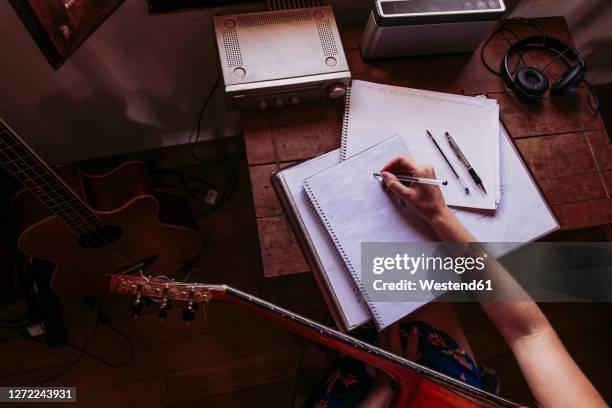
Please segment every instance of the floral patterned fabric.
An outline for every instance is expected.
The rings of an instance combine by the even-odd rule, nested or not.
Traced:
[[[424,322],[418,322],[400,323],[400,335],[404,346],[410,330],[415,330],[419,338],[416,357],[415,361],[432,369],[461,380],[475,387],[482,388],[482,383],[478,367],[471,358],[448,334],[441,330],[435,328]]]
[[[447,375],[460,379],[469,384],[496,394],[499,392],[499,384],[496,374],[490,369],[479,369],[470,356],[445,332],[435,328],[424,322],[400,323],[400,335],[403,348],[405,349],[409,333],[412,329],[419,335],[417,350],[416,362]],[[337,368],[329,377],[324,387],[318,394],[313,404],[314,408],[340,408],[357,407],[362,400],[366,397],[372,386],[374,380],[368,372],[364,363],[346,356],[340,356]],[[371,327],[359,330],[358,337],[373,343],[377,332]]]

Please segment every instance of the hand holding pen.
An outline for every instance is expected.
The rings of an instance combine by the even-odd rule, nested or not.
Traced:
[[[438,186],[445,185],[445,180],[437,180],[433,167],[425,165],[418,165],[408,158],[404,156],[398,156],[384,166],[380,173],[383,179],[382,187],[387,193],[391,193],[398,198],[406,205],[422,217],[429,220],[438,217],[441,210],[447,208],[441,190]],[[408,183],[402,183],[395,174],[426,180],[428,180],[428,183],[412,181]]]

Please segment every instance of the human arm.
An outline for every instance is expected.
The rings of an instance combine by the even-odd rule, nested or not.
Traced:
[[[513,352],[529,386],[538,403],[543,407],[606,406],[605,402],[570,356],[552,327],[537,305],[524,291],[519,301],[511,301],[481,302],[482,307],[504,338]],[[430,185],[414,184],[407,186],[401,183],[392,173],[422,177],[435,178],[435,174],[431,166],[419,166],[406,157],[399,156],[382,169],[384,191],[396,196],[405,204],[427,221],[442,241],[450,242],[471,243],[476,242],[475,238],[461,223],[445,203],[439,187]],[[502,266],[494,260],[487,263],[486,273],[502,285],[513,290],[523,291]]]

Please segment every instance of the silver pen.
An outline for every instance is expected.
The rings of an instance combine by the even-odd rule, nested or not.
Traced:
[[[449,183],[445,180],[441,180],[429,178],[424,178],[411,176],[401,175],[394,175],[397,179],[402,182],[411,182],[424,184],[437,185],[441,185],[445,186]],[[374,176],[382,178],[383,177],[381,173],[373,173]]]
[[[455,141],[449,133],[445,131],[445,135],[450,146],[453,151],[457,157],[466,168],[471,177],[474,181],[477,186],[482,189],[485,194],[488,194],[483,184],[481,179],[476,172],[458,146]]]

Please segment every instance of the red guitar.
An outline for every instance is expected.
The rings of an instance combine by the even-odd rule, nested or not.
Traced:
[[[201,247],[201,238],[195,229],[187,206],[181,198],[173,195],[153,192],[148,184],[145,166],[140,162],[127,162],[105,175],[89,175],[74,167],[61,167],[54,171],[0,118],[0,164],[25,187],[13,200],[12,205],[15,215],[20,250],[30,257],[50,262],[56,265],[50,285],[57,294],[69,297],[89,296],[97,297],[106,292],[105,274],[151,264],[146,268],[153,275],[172,273],[183,263],[193,258]]]
[[[166,279],[127,275],[108,275],[109,290],[115,293],[135,296],[134,311],[138,313],[146,297],[160,301],[159,316],[164,318],[172,301],[184,302],[183,317],[186,321],[193,320],[200,304],[220,300],[233,302],[252,312],[257,313],[298,335],[374,366],[390,375],[399,387],[394,407],[519,407],[515,403],[477,388],[399,356],[346,334],[308,319],[237,289],[224,285],[180,283]]]

